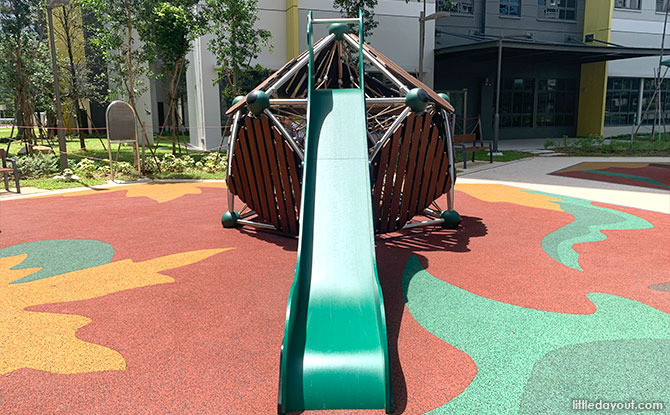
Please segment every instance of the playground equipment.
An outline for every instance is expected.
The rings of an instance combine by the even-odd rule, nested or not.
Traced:
[[[294,282],[290,290],[281,356],[278,407],[279,413],[315,409],[392,409],[391,379],[383,298],[377,274],[374,235],[419,226],[457,227],[460,217],[453,209],[454,168],[452,134],[449,119],[454,110],[448,102],[362,41],[362,18],[312,19],[311,11],[308,17],[308,50],[280,69],[227,111],[234,117],[229,147],[228,210],[222,217],[223,227],[254,226],[299,236],[298,256]],[[329,24],[329,35],[313,44],[311,37],[314,24]],[[435,201],[446,192],[448,209],[443,211]],[[378,78],[365,71],[366,62],[380,72]],[[234,209],[235,195],[245,204],[239,212]],[[359,36],[349,33],[349,25],[358,24]],[[417,214],[425,216],[427,220],[412,221]]]

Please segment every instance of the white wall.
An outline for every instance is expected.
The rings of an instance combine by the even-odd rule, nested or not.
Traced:
[[[663,33],[664,13],[655,12],[655,0],[641,0],[641,10],[634,10],[614,9],[612,23],[611,42],[622,46],[633,47],[660,48]],[[654,68],[658,67],[659,60],[657,56],[641,58],[611,61],[608,66],[608,75],[612,77],[646,77],[650,78],[654,76]],[[670,50],[670,37],[666,36],[665,47]],[[667,33],[670,34],[670,24],[669,22]]]
[[[219,86],[212,83],[216,77],[216,60],[213,54],[207,49],[207,44],[212,35],[208,35],[199,38],[194,41],[192,50],[188,55],[189,64],[186,75],[189,130],[190,144],[196,148],[207,149],[215,149],[219,147],[221,140],[221,129],[204,127],[221,126],[220,101]]]

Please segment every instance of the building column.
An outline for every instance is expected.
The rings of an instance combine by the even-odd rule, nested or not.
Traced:
[[[604,128],[605,105],[607,86],[608,63],[605,61],[586,64],[582,64],[581,69],[579,97],[577,131],[577,136],[603,135]],[[606,42],[610,41],[613,4],[614,0],[595,1],[585,2],[584,31],[584,37],[591,35],[597,40]]]
[[[200,149],[217,149],[222,141],[221,128],[211,128],[221,125],[220,94],[218,84],[213,83],[216,78],[216,57],[207,49],[207,44],[212,35],[206,35],[193,40],[193,47],[188,56],[189,63],[186,74],[189,129],[190,145]]]
[[[286,59],[289,61],[298,56],[300,52],[299,47],[299,27],[298,19],[299,17],[298,0],[286,0]]]

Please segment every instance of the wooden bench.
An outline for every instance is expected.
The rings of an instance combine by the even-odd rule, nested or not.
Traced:
[[[461,151],[463,155],[464,169],[467,169],[467,153],[472,153],[472,161],[475,162],[475,152],[487,150],[489,151],[490,164],[493,162],[493,154],[491,144],[489,141],[485,141],[481,139],[481,126],[480,121],[478,118],[476,125],[470,133],[464,134],[454,134],[453,139],[455,147],[455,151]]]
[[[15,160],[6,158],[6,154],[4,149],[0,149],[0,155],[1,163],[0,172],[3,176],[6,190],[9,191],[9,182],[8,178],[9,174],[13,174],[14,179],[16,186],[16,190],[18,194],[20,191],[19,176],[17,166]],[[8,160],[11,163],[12,167],[7,167]]]

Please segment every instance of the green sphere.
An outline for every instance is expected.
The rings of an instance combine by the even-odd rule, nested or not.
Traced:
[[[444,93],[438,93],[438,97],[439,96],[445,100],[445,101],[450,102],[450,98],[448,94]]]
[[[233,228],[237,226],[238,225],[238,221],[240,218],[240,214],[236,211],[227,211],[222,215],[221,220],[222,226],[225,228]]]
[[[247,95],[246,101],[248,109],[254,114],[257,115],[261,114],[265,109],[269,108],[270,104],[269,101],[269,97],[265,91],[258,90],[254,91]]]
[[[423,112],[426,108],[429,102],[429,97],[425,90],[418,88],[414,88],[408,92],[405,98],[405,102],[408,107],[413,111],[417,113]]]
[[[330,25],[329,24],[328,30],[330,34],[334,34],[336,39],[338,40],[342,40],[344,34],[349,32],[349,27],[347,24],[343,23],[334,23]]]
[[[243,95],[239,95],[235,97],[232,101],[232,105],[234,105],[238,102],[244,99],[245,97]]]
[[[456,210],[448,211],[444,210],[440,216],[444,221],[441,226],[446,229],[456,229],[459,224],[461,219],[459,214]]]

